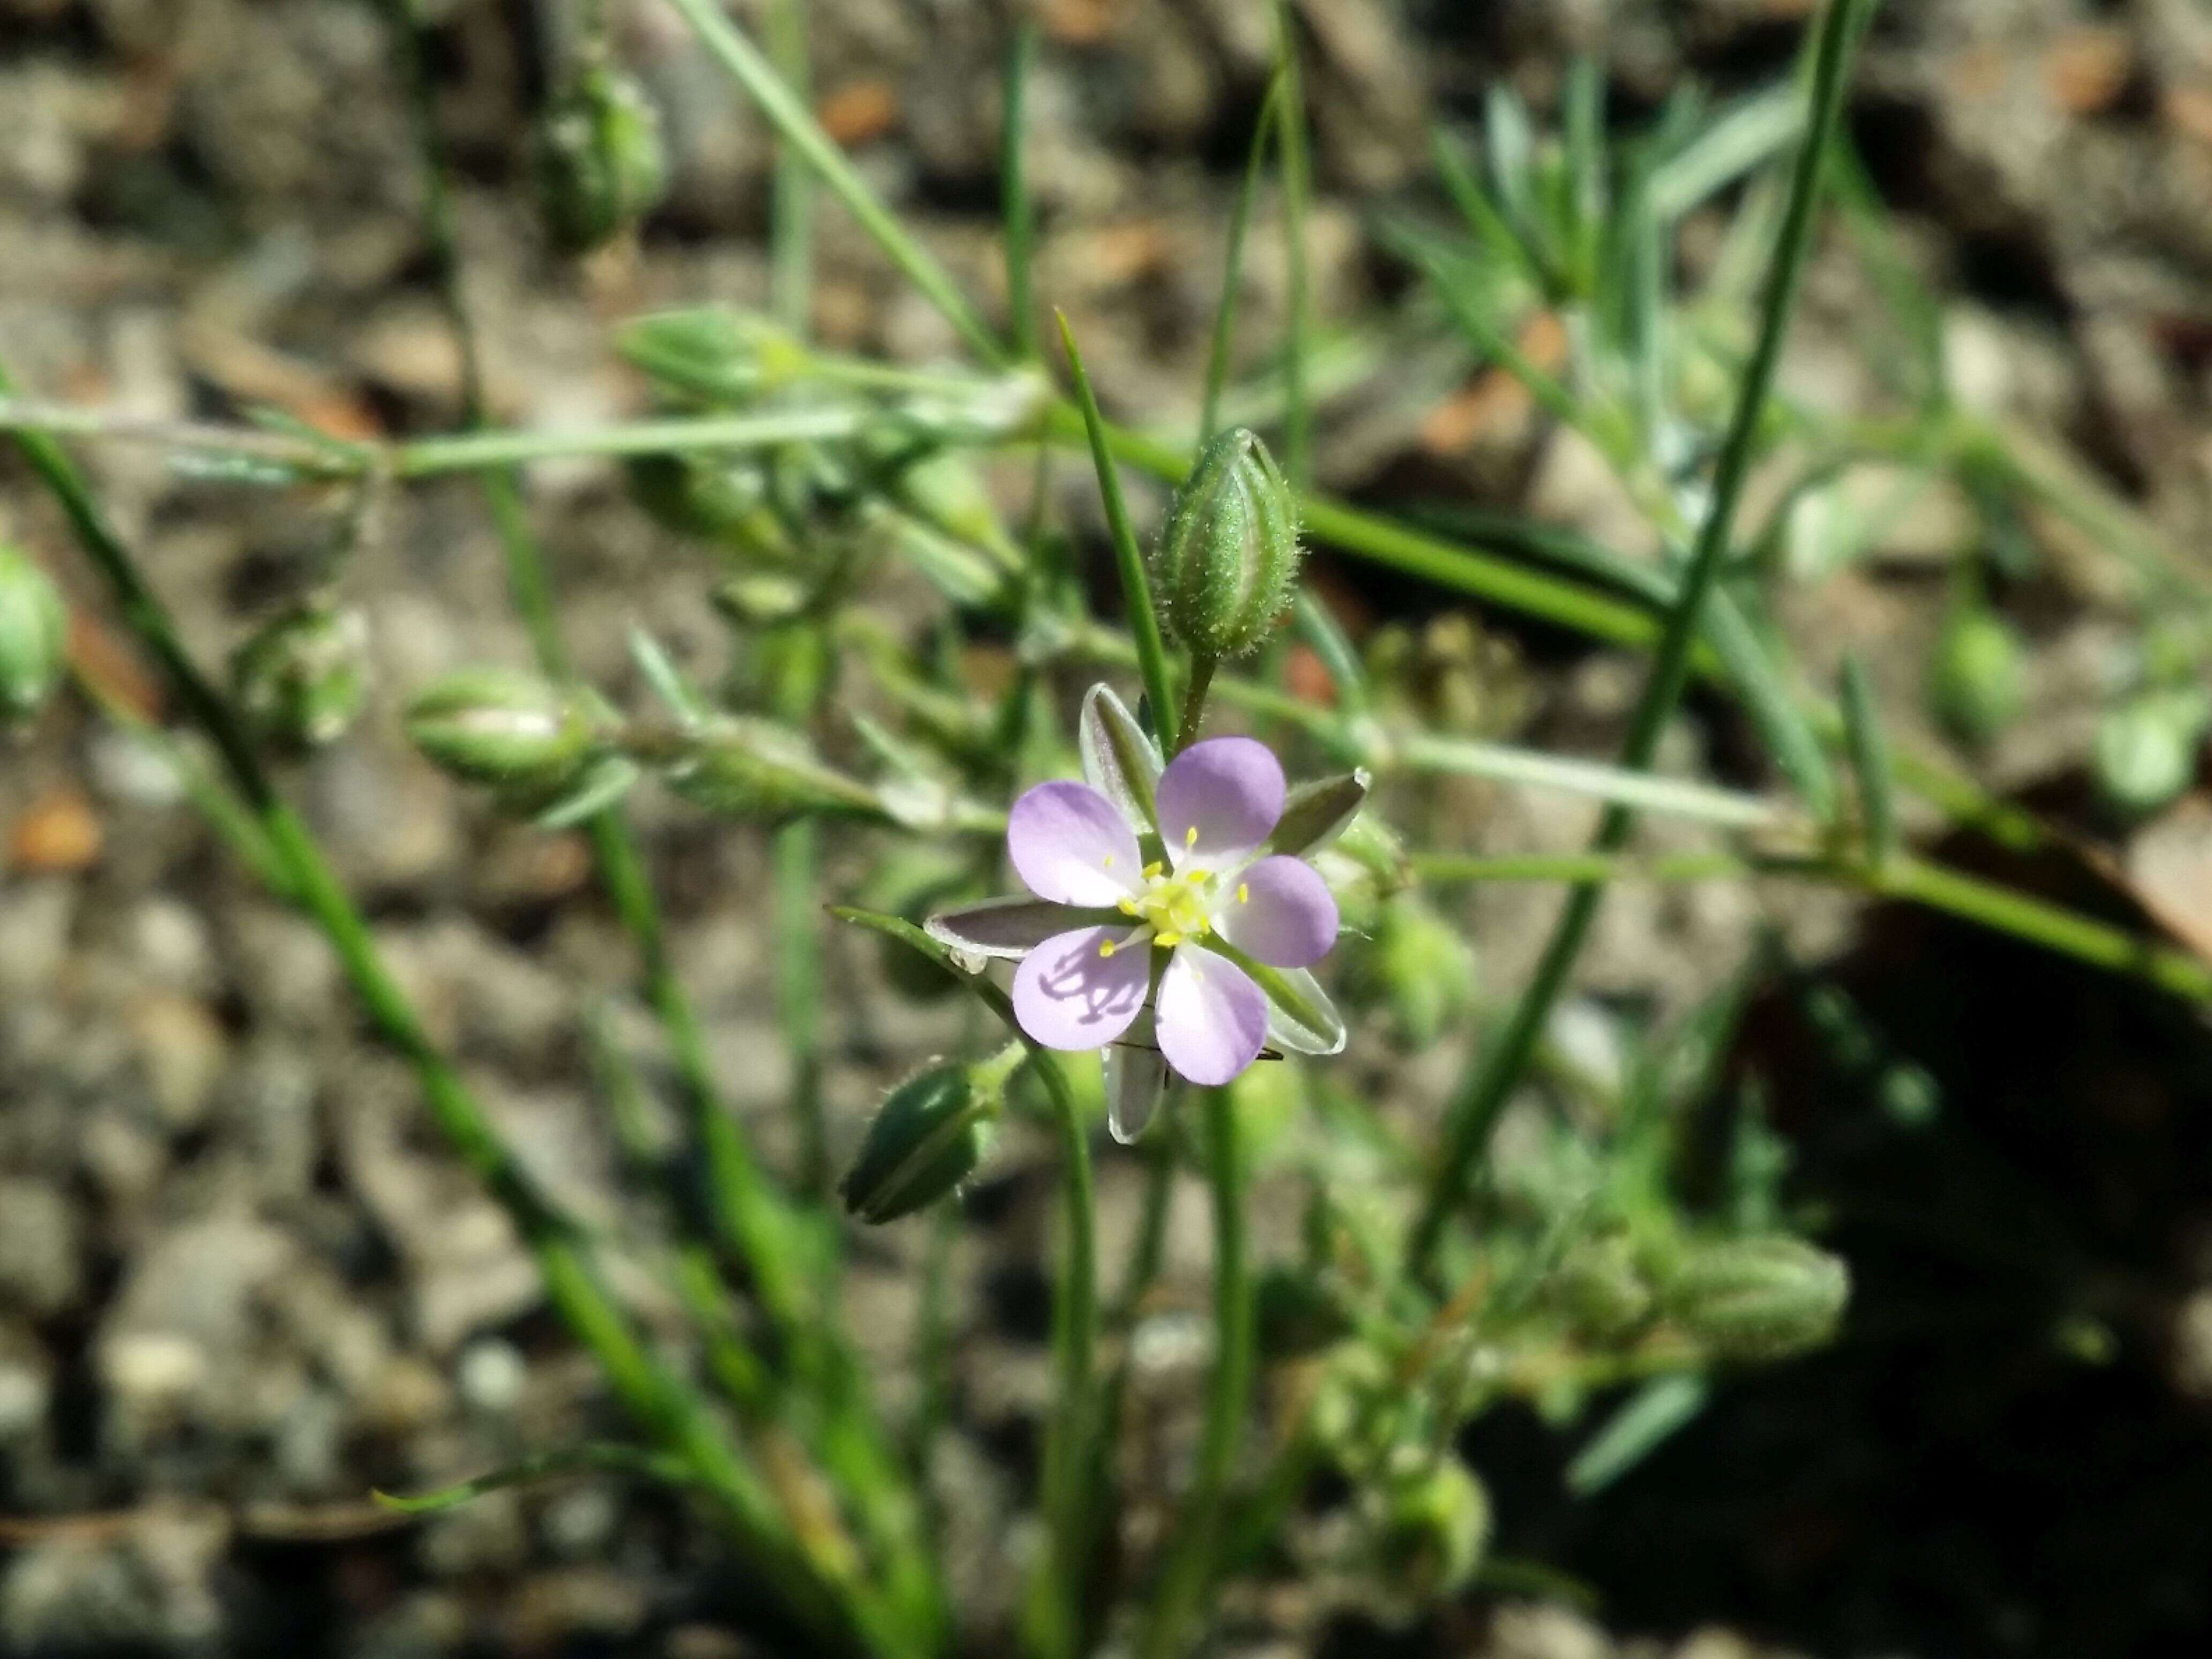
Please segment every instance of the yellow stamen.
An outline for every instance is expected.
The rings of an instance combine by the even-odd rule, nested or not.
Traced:
[[[1249,902],[1249,884],[1240,882],[1237,892],[1237,900],[1241,903]]]
[[[1143,878],[1148,881],[1158,879],[1164,872],[1164,866],[1157,860],[1146,866],[1142,872]]]
[[[1117,901],[1117,908],[1123,915],[1133,917],[1139,913],[1134,900],[1126,897]]]
[[[1187,828],[1185,843],[1187,848],[1194,846],[1200,834],[1197,828],[1194,824]]]
[[[1111,869],[1115,861],[1115,855],[1109,852],[1103,857],[1102,861],[1103,868]]]
[[[1180,944],[1183,936],[1178,933],[1167,932],[1159,933],[1156,936],[1158,944],[1165,948],[1171,948]]]
[[[1109,939],[1100,942],[1098,954],[1103,958],[1110,957],[1115,953],[1116,945],[1115,941]]]

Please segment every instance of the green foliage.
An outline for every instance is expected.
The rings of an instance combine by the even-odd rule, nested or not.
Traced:
[[[586,252],[641,221],[657,206],[666,189],[668,165],[658,111],[632,76],[602,62],[583,65],[541,113],[536,134],[534,157],[543,216],[550,240],[565,252]]]
[[[68,620],[64,604],[51,577],[20,548],[0,540],[0,725],[35,716],[49,697],[65,668]]]

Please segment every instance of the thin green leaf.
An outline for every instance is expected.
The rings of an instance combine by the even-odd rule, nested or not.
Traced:
[[[677,1486],[697,1484],[679,1460],[614,1443],[586,1443],[534,1454],[504,1468],[454,1485],[410,1496],[374,1491],[372,1497],[380,1506],[398,1515],[421,1516],[453,1509],[494,1491],[558,1477],[592,1473],[617,1473]]]
[[[1804,89],[1794,80],[1735,103],[1653,173],[1649,192],[1653,212],[1662,221],[1675,221],[1726,186],[1779,155],[1803,131],[1808,110]]]
[[[1037,356],[1032,278],[1034,240],[1034,206],[1028,184],[1026,163],[1026,125],[1027,92],[1036,58],[1040,27],[1035,17],[1024,15],[1016,31],[1005,65],[1000,158],[1001,204],[1009,311],[1017,350],[1025,361]]]
[[[1887,740],[1868,679],[1856,657],[1845,659],[1841,675],[1841,699],[1849,751],[1855,773],[1869,860],[1878,866],[1891,861],[1899,842]]]
[[[1701,1413],[1710,1398],[1710,1388],[1702,1376],[1678,1375],[1652,1379],[1621,1406],[1580,1450],[1565,1472],[1566,1488],[1579,1498],[1593,1496],[1621,1477]]]

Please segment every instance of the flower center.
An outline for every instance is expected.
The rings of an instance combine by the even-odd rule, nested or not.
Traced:
[[[1158,945],[1171,948],[1187,938],[1202,937],[1212,931],[1211,903],[1212,872],[1195,866],[1170,874],[1162,864],[1153,863],[1142,872],[1146,885],[1141,895],[1121,901],[1118,908],[1150,928]]]

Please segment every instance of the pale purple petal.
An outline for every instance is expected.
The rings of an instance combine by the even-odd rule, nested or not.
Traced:
[[[1153,798],[1163,766],[1157,748],[1139,722],[1107,684],[1102,683],[1093,685],[1084,700],[1079,721],[1079,747],[1085,781],[1113,801],[1139,837],[1152,829]]]
[[[1207,1086],[1227,1084],[1253,1062],[1264,1045],[1268,1017],[1267,999],[1251,977],[1226,958],[1194,945],[1176,951],[1163,976],[1156,1001],[1156,1026],[1160,1049],[1176,1073],[1192,1083]]]
[[[1230,943],[1261,963],[1279,968],[1304,968],[1321,959],[1334,946],[1339,927],[1338,906],[1325,881],[1312,866],[1297,859],[1278,855],[1261,859],[1240,875],[1235,886],[1224,889],[1213,916],[1215,927]]]
[[[1024,896],[995,898],[957,908],[929,916],[924,928],[930,937],[957,951],[972,956],[1003,958],[1018,958],[1051,936],[1068,931],[1071,922],[1085,919],[1066,906]],[[1090,920],[1106,921],[1101,915]]]
[[[1103,1057],[1109,1127],[1117,1143],[1132,1145],[1141,1137],[1155,1114],[1165,1087],[1165,1060],[1157,1048],[1117,1042],[1106,1048]]]
[[[1106,953],[1102,947],[1120,942],[1132,929],[1101,927],[1070,931],[1044,940],[1023,958],[1014,975],[1011,998],[1022,1030],[1036,1042],[1059,1050],[1085,1050],[1102,1047],[1126,1031],[1143,1006],[1150,981],[1150,949],[1140,943]]]
[[[1139,889],[1142,859],[1135,836],[1115,805],[1096,789],[1076,781],[1055,781],[1035,786],[1016,801],[1009,815],[1007,838],[1009,857],[1022,881],[1040,897],[1062,905],[1111,906]]]
[[[1216,871],[1248,855],[1266,840],[1282,814],[1287,789],[1280,764],[1265,744],[1244,737],[1224,737],[1194,744],[1168,764],[1156,791],[1158,824],[1169,858],[1180,869],[1194,863]]]

